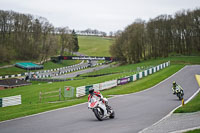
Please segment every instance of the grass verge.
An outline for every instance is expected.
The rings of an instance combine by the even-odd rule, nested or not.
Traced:
[[[193,130],[185,132],[183,133],[200,133],[200,129],[197,129]]]
[[[174,113],[188,113],[200,111],[200,93],[198,93],[192,100],[183,106],[174,111]]]

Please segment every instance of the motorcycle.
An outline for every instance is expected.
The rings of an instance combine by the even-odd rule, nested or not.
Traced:
[[[179,99],[180,100],[182,100],[183,99],[184,93],[182,89],[176,88],[175,93]]]
[[[99,121],[101,121],[106,118],[111,118],[112,120],[115,116],[115,113],[113,109],[109,106],[105,107],[107,106],[103,103],[103,100],[98,97],[94,95],[93,96],[92,95],[88,101],[88,108],[92,110],[94,113],[96,117]]]

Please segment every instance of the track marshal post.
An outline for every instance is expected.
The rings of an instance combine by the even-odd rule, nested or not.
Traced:
[[[182,106],[184,106],[184,97],[182,100]]]

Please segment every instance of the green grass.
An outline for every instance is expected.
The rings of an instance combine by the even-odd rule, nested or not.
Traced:
[[[18,62],[25,62],[27,61],[19,60],[13,60],[9,62],[0,63],[0,67],[8,65],[12,65]],[[33,60],[33,62],[37,62],[37,60]]]
[[[102,37],[86,36],[78,36],[79,46],[80,47],[79,52],[85,54],[85,55],[94,56],[110,56],[109,49],[109,48],[113,41],[113,39],[104,38]]]
[[[181,107],[174,111],[176,112],[173,113],[188,113],[193,112],[200,111],[200,93],[199,93],[194,97],[196,98],[194,98],[189,102],[188,103]]]
[[[200,133],[200,129],[196,129],[191,131],[185,132],[183,133]]]

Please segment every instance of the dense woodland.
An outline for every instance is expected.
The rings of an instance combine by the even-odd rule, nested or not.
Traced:
[[[57,55],[63,55],[66,48],[70,52],[76,52],[79,50],[77,34],[73,31],[69,32],[67,27],[61,28],[55,28],[46,18],[33,16],[34,15],[17,13],[12,11],[6,11],[0,10],[0,63],[4,62],[8,62],[12,60],[38,60],[42,62],[47,60],[50,56]]]
[[[188,10],[184,10],[176,12],[175,15],[160,15],[153,19],[151,19],[147,22],[140,19],[138,19],[132,24],[127,27],[116,39],[115,43],[110,47],[110,51],[111,55],[126,63],[134,63],[139,62],[142,60],[153,58],[162,57],[166,57],[170,55],[168,54],[174,53],[182,55],[190,55],[194,53],[200,53],[200,9],[196,9],[192,11]]]

